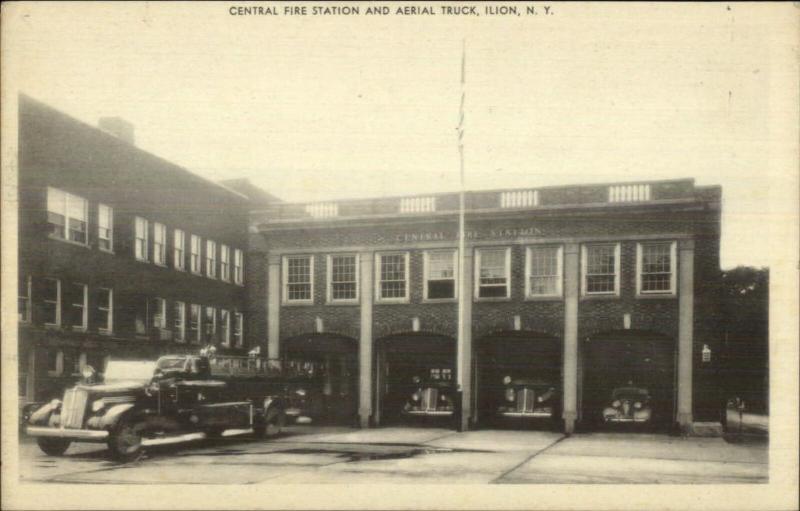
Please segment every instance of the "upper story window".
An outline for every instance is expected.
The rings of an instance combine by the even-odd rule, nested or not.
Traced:
[[[113,208],[103,204],[98,204],[98,247],[102,250],[109,251],[113,251]]]
[[[230,280],[230,249],[228,245],[222,244],[220,247],[220,277],[222,281],[229,282]]]
[[[402,253],[392,253],[378,254],[377,259],[378,285],[377,296],[379,301],[407,301],[409,296],[409,254],[406,252]]]
[[[242,285],[244,282],[243,266],[244,262],[243,257],[243,251],[240,249],[234,249],[234,282],[237,284]]]
[[[174,331],[173,335],[175,341],[182,342],[186,339],[185,335],[186,321],[186,307],[184,302],[180,301],[176,301],[173,305]]]
[[[230,315],[228,310],[224,309],[220,309],[220,337],[221,343],[225,346],[230,346]]]
[[[153,248],[153,253],[154,263],[161,265],[166,265],[166,246],[167,230],[165,225],[157,222],[154,225]]]
[[[61,280],[52,278],[46,278],[43,280],[42,293],[42,300],[43,304],[42,311],[44,324],[52,326],[60,326],[61,322]]]
[[[200,320],[200,316],[201,310],[200,305],[196,304],[190,304],[189,327],[189,334],[188,339],[193,343],[198,343],[201,341]]]
[[[619,295],[620,263],[620,244],[612,244],[584,245],[582,249],[582,290],[584,295]]]
[[[283,270],[284,294],[284,302],[290,302],[309,303],[313,302],[313,256],[308,255],[304,256],[288,256],[284,258]]]
[[[492,248],[490,249],[478,249],[476,261],[477,276],[476,281],[476,294],[477,298],[506,298],[510,296],[510,248]]]
[[[96,316],[97,325],[99,333],[109,335],[113,330],[113,291],[109,288],[97,288],[95,297],[97,313]]]
[[[88,317],[88,286],[80,283],[73,283],[67,288],[69,308],[69,314],[68,323],[75,330],[85,331],[87,327]]]
[[[173,243],[174,241],[173,256],[173,265],[176,270],[185,270],[185,232],[180,229],[175,229]]]
[[[649,242],[637,244],[637,294],[674,294],[676,290],[676,242]]]
[[[216,278],[216,257],[217,259],[216,250],[217,245],[215,241],[210,240],[206,240],[206,275],[210,278]]]
[[[201,261],[200,257],[201,249],[201,238],[196,235],[191,235],[190,258],[190,266],[191,272],[199,274],[201,271]]]
[[[429,251],[424,253],[424,293],[425,298],[430,300],[443,299],[452,299],[456,297],[456,282],[455,273],[457,252],[454,250],[438,250],[436,251]]]
[[[527,248],[526,255],[526,297],[558,297],[562,295],[562,248],[558,246],[532,246]]]
[[[328,301],[335,302],[340,301],[344,302],[349,301],[354,301],[358,299],[358,259],[356,255],[344,254],[328,255]]]
[[[148,261],[149,245],[149,221],[140,217],[135,217],[135,259],[142,261]]]
[[[31,312],[32,302],[31,298],[32,286],[32,279],[30,275],[19,278],[18,305],[18,320],[22,323],[27,323],[31,322]]]
[[[243,332],[244,320],[243,313],[239,312],[234,312],[234,324],[233,335],[235,347],[243,347]]]
[[[47,201],[48,223],[50,227],[50,236],[71,241],[82,244],[88,244],[87,228],[88,210],[88,204],[87,200],[58,189],[47,187]]]

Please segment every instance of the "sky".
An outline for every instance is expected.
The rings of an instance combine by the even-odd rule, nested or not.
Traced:
[[[540,8],[539,15],[503,16],[233,16],[228,9],[236,3],[106,3],[23,3],[15,6],[16,31],[3,48],[17,57],[4,71],[13,75],[15,88],[91,125],[101,116],[119,116],[135,124],[136,145],[212,180],[245,177],[285,201],[309,201],[458,190],[457,124],[459,111],[462,40],[466,49],[465,156],[467,190],[658,179],[695,178],[696,184],[723,186],[722,267],[770,264],[768,251],[755,249],[763,242],[764,226],[786,214],[770,200],[772,177],[797,170],[780,167],[771,156],[774,146],[775,88],[785,73],[776,57],[778,25],[765,22],[757,5],[554,5],[550,16],[541,13],[542,2],[516,4]],[[283,9],[278,1],[258,4]]]

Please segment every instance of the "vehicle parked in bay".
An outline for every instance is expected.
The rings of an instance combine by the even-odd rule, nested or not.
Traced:
[[[603,420],[607,423],[648,423],[652,418],[652,410],[650,393],[647,389],[636,386],[616,387],[612,392],[608,405],[603,410]]]
[[[455,390],[452,379],[452,369],[435,367],[422,374],[413,376],[406,392],[407,399],[402,409],[402,415],[413,417],[452,417],[455,409],[454,390]]]
[[[107,443],[112,458],[122,461],[131,461],[140,457],[146,442],[199,432],[211,437],[218,436],[228,429],[251,429],[256,437],[272,436],[279,432],[285,422],[286,382],[280,361],[253,357],[217,356],[205,353],[200,355],[166,355],[155,361],[133,361],[109,360],[102,377],[89,365],[84,368],[82,382],[64,391],[63,399],[55,399],[33,411],[28,419],[27,434],[36,438],[40,449],[48,455],[62,455],[74,441]]]
[[[556,420],[560,418],[560,393],[556,385],[551,382],[539,378],[521,377],[513,377],[507,374],[503,379],[503,391],[502,402],[496,410],[497,415],[502,418],[537,419],[545,419]]]
[[[288,390],[287,395],[287,418],[298,424],[321,424],[325,423],[346,424],[354,424],[357,418],[356,409],[356,392],[350,368],[338,357],[302,357],[293,356],[286,359],[284,363],[287,375]]]

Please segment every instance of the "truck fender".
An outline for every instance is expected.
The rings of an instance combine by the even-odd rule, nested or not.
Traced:
[[[262,413],[265,417],[267,412],[271,407],[285,408],[285,404],[281,398],[276,396],[269,396],[264,399]]]
[[[52,413],[59,409],[61,405],[61,401],[55,399],[39,408],[31,414],[28,422],[32,425],[47,425],[50,417]]]
[[[110,407],[101,419],[101,428],[107,429],[115,426],[123,415],[134,407],[134,403],[128,403],[124,404],[120,404]]]

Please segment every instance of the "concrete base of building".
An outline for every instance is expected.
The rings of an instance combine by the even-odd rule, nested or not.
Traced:
[[[687,432],[688,436],[701,437],[722,437],[724,432],[722,424],[719,422],[694,422],[690,424]]]

